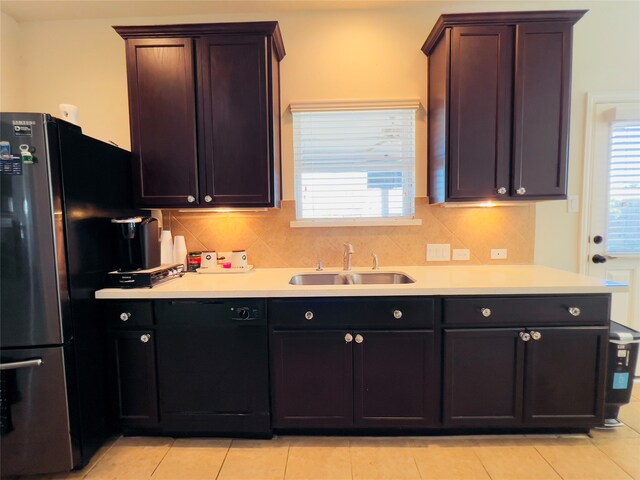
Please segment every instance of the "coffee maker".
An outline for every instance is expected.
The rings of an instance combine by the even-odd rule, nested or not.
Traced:
[[[160,266],[160,238],[159,223],[157,219],[153,217],[148,217],[136,216],[138,217],[117,218],[111,219],[111,222],[116,225],[117,229],[116,235],[118,240],[119,262],[119,272],[127,272],[152,269]]]

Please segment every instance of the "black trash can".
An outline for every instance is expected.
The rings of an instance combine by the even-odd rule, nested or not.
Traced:
[[[633,386],[633,380],[637,362],[640,343],[640,333],[618,323],[611,321],[608,356],[607,386],[605,396],[605,422],[604,427],[617,427],[625,425],[617,419],[621,405],[629,403]]]

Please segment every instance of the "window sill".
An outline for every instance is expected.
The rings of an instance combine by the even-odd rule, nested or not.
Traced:
[[[290,228],[305,228],[348,227],[393,226],[411,226],[422,225],[422,219],[396,218],[366,218],[364,219],[320,219],[294,220],[290,222]]]

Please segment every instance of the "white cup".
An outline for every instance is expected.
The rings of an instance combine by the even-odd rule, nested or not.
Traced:
[[[173,264],[173,241],[171,232],[168,230],[163,230],[161,234],[161,264]]]
[[[215,251],[203,251],[201,254],[201,263],[200,268],[215,268],[217,265],[217,255]]]
[[[184,271],[187,271],[187,258],[186,260],[187,253],[187,249],[185,240],[184,236],[175,236],[174,240],[173,259],[173,263],[178,264],[184,264]]]
[[[231,254],[231,268],[247,268],[248,263],[247,258],[246,250],[234,250]]]

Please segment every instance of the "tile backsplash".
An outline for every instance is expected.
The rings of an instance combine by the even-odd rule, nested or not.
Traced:
[[[188,251],[228,251],[236,249],[247,249],[249,263],[257,267],[313,267],[322,259],[326,269],[342,266],[343,243],[348,242],[354,245],[353,266],[368,266],[372,264],[371,254],[376,252],[382,266],[466,264],[533,264],[535,227],[535,208],[533,204],[509,207],[481,208],[446,208],[436,205],[428,205],[427,198],[416,198],[416,218],[422,219],[422,225],[416,226],[290,228],[289,222],[296,219],[294,201],[283,201],[281,208],[257,212],[242,212],[224,213],[163,211],[164,229],[170,229],[173,235],[185,235]],[[461,248],[470,249],[471,256],[469,261],[426,262],[426,243],[450,243],[452,249]],[[507,260],[490,260],[491,248],[506,248],[509,254]]]

